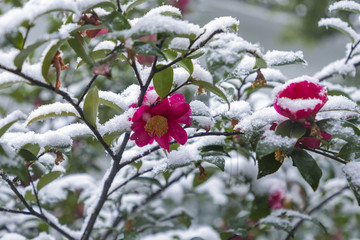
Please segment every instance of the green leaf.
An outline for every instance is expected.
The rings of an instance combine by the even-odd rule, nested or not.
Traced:
[[[306,151],[298,149],[295,149],[292,153],[291,155],[293,162],[298,169],[301,174],[306,182],[311,186],[314,191],[317,189],[320,179],[322,175],[322,171],[321,170],[314,159],[313,159],[311,155],[306,152]]]
[[[58,171],[53,171],[41,177],[37,185],[37,191],[39,191],[48,184],[56,179],[62,175],[62,172]]]
[[[198,50],[194,52],[187,56],[188,59],[196,59],[204,55],[205,53],[206,52],[202,49]]]
[[[260,57],[256,57],[255,67],[254,65],[253,69],[266,68],[267,68],[267,64],[265,60],[264,59]]]
[[[209,91],[216,95],[222,99],[225,100],[228,105],[229,110],[230,108],[230,103],[227,98],[225,94],[223,93],[221,89],[220,89],[216,86],[208,82],[200,80],[194,80],[196,81],[192,81],[191,84],[196,85],[200,87],[204,88]]]
[[[193,64],[191,59],[190,59],[185,58],[180,61],[176,63],[179,66],[185,69],[191,75],[193,72]],[[169,49],[165,49],[167,50],[163,50],[163,52],[167,59],[174,60],[176,59],[178,55],[176,51]]]
[[[116,5],[113,3],[109,1],[103,1],[101,2],[96,4],[90,7],[85,11],[83,12],[88,12],[92,9],[99,8],[105,8],[103,9],[111,8],[112,10],[116,10]]]
[[[117,11],[114,11],[110,13],[110,14],[103,17],[102,18],[103,24],[104,24],[112,31],[119,31],[132,28],[126,17],[121,13]]]
[[[23,36],[20,31],[18,31],[14,34],[16,35],[11,35],[10,37],[10,41],[13,45],[16,48],[20,50],[22,49],[24,44],[24,40]]]
[[[19,54],[15,57],[14,61],[14,65],[18,68],[16,69],[21,69],[23,64],[27,57],[31,54],[39,47],[48,41],[49,40],[44,40],[35,43],[28,46],[24,49],[21,50]]]
[[[76,32],[77,33],[73,34],[74,38],[69,39],[68,42],[71,47],[76,53],[78,56],[88,64],[90,65],[90,66],[94,64],[94,62],[90,55],[89,56],[89,51],[87,47],[86,43],[80,33]]]
[[[126,13],[128,13],[132,10],[137,6],[141,4],[146,2],[148,0],[135,0],[134,2],[129,5],[126,9]]]
[[[30,189],[26,191],[24,197],[25,200],[29,202],[36,202],[36,198],[34,194],[32,193],[32,189],[31,191]]]
[[[63,44],[64,40],[60,40],[53,45],[52,45],[46,54],[43,61],[42,66],[42,70],[41,68],[42,75],[46,81],[46,82],[50,83],[50,79],[48,73],[53,59],[57,51],[60,47]]]
[[[268,196],[262,196],[256,195],[254,200],[252,201],[252,205],[249,217],[252,220],[257,220],[261,218],[265,217],[269,215],[271,211],[271,207],[268,204]]]
[[[14,121],[8,123],[1,128],[0,129],[0,138],[13,124],[19,120],[18,118],[18,120],[14,120]]]
[[[125,231],[124,234],[124,238],[122,239],[127,240],[137,240],[138,238],[138,233],[135,231]]]
[[[23,160],[30,162],[30,161],[34,161],[38,160],[37,156],[40,150],[40,147],[36,144],[29,144],[31,143],[24,145],[19,151],[19,155],[25,159]]]
[[[162,52],[155,44],[147,42],[135,42],[133,46],[136,52],[136,53],[144,55],[150,55],[160,57],[165,59],[165,56]]]
[[[168,11],[163,12],[159,13],[164,16],[168,16],[173,17],[178,19],[182,19],[182,15],[178,14],[179,13]]]
[[[156,179],[151,177],[145,177],[139,176],[141,177],[138,177],[135,179],[143,182],[146,182],[152,184],[154,184],[161,188],[162,186],[160,182]]]
[[[282,163],[281,162],[276,160],[275,158],[275,154],[274,152],[259,159],[258,160],[258,169],[259,169],[257,178],[259,179],[267,175],[275,173],[282,165]]]
[[[306,129],[301,123],[297,122],[293,122],[290,120],[286,120],[281,123],[276,127],[275,132],[278,135],[285,137],[285,136],[295,138],[300,138],[305,135],[306,131]]]
[[[225,167],[225,159],[223,157],[217,156],[206,156],[208,157],[203,157],[202,160],[206,162],[210,163],[216,166],[221,170],[224,171]]]
[[[180,216],[177,217],[177,220],[188,228],[191,226],[192,221],[192,217],[186,213],[187,212],[182,211]]]
[[[40,177],[45,174],[47,170],[45,166],[41,163],[38,161],[33,162],[31,165],[30,165],[32,169],[32,170],[36,177]]]
[[[274,217],[272,216],[267,217],[262,219],[261,218],[258,224],[263,224],[273,226],[282,230],[286,231],[287,233],[291,233],[293,227],[290,221],[286,219]]]
[[[346,143],[341,149],[337,155],[337,157],[339,157],[347,161],[353,161],[359,158],[360,152],[360,145],[352,142],[348,142],[350,143]]]
[[[72,35],[74,35],[78,33],[78,32],[82,32],[88,30],[102,29],[107,28],[107,26],[103,24],[95,25],[90,24],[86,24],[81,26],[80,26],[77,28],[76,28],[69,33]]]
[[[172,67],[168,67],[168,68],[156,73],[153,78],[153,82],[154,88],[156,92],[159,96],[162,99],[166,97],[169,93],[172,87],[173,81],[173,71]],[[158,65],[157,68],[159,68],[163,66],[164,65]]]
[[[115,103],[107,99],[99,98],[99,104],[101,104],[107,106],[116,110],[120,112],[121,112],[125,111],[121,108]]]
[[[96,86],[91,88],[85,98],[83,107],[84,115],[85,119],[93,126],[96,127],[96,123],[98,111],[99,103],[99,96],[98,89]]]

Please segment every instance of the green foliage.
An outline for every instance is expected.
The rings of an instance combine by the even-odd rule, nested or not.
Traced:
[[[155,74],[153,78],[153,82],[154,88],[159,97],[163,99],[164,98],[168,95],[172,87],[173,81],[173,69],[172,67],[168,67],[163,70],[156,73]],[[157,68],[160,68],[164,66],[165,65],[157,65]]]
[[[85,98],[84,103],[83,109],[85,118],[89,123],[91,125],[95,127],[96,127],[97,116],[98,112],[99,104],[99,96],[98,89],[96,86],[91,88]]]

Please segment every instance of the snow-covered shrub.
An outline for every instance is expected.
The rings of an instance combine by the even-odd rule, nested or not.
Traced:
[[[302,52],[272,50],[265,52],[260,45],[251,43],[237,33],[240,21],[231,17],[217,18],[202,26],[184,20],[181,15],[189,11],[189,1],[168,1],[168,5],[154,1],[132,0],[30,0],[23,3],[7,1],[1,6],[3,13],[0,17],[0,85],[2,118],[0,122],[0,212],[0,239],[84,239],[272,239],[296,235],[301,239],[324,239],[330,236],[345,239],[358,237],[360,191],[359,174],[360,145],[359,114],[359,90],[355,87],[344,87],[331,81],[334,76],[356,76],[356,68],[360,63],[359,52],[360,34],[346,22],[338,18],[321,19],[319,26],[338,28],[350,38],[345,57],[326,66],[312,77],[306,73],[294,79],[288,79],[281,71],[281,65],[307,64]],[[352,1],[339,1],[329,6],[329,11],[348,11],[360,14],[360,4]],[[27,36],[34,31],[38,31],[30,41]],[[10,4],[21,4],[16,9]]]

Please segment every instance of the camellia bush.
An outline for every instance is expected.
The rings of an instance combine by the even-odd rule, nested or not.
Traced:
[[[5,1],[1,4],[0,29],[0,109],[2,116],[0,123],[0,240],[109,239],[158,239],[208,240],[253,239],[352,239],[360,237],[360,145],[359,112],[360,90],[347,81],[359,78],[356,67],[360,64],[360,33],[356,32],[360,10],[360,3],[352,1],[338,1],[328,7],[333,17],[320,20],[318,28],[336,28],[349,37],[344,58],[330,63],[311,77],[306,71],[306,60],[301,51],[264,50],[261,45],[248,42],[238,32],[242,25],[233,17],[219,17],[202,26],[184,20],[182,14],[195,10],[189,1],[97,0],[31,0],[27,1]],[[282,65],[297,64],[305,74],[292,79],[283,76]],[[352,21],[342,20],[336,16],[343,12],[352,13]]]

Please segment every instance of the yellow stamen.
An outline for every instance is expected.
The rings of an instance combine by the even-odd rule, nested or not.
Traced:
[[[154,137],[155,135],[158,137],[162,137],[168,130],[168,123],[166,118],[162,116],[158,115],[151,117],[150,119],[146,124],[144,128],[148,133],[150,137]]]
[[[281,162],[279,163],[283,163],[284,159],[286,158],[286,154],[284,150],[280,148],[280,150],[279,148],[276,152],[275,150],[275,160]]]

